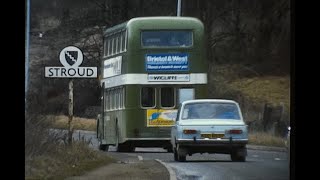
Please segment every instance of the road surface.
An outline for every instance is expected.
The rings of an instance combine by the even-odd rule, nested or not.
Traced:
[[[289,174],[288,159],[286,151],[269,151],[248,149],[248,154],[246,162],[231,162],[230,155],[222,154],[195,154],[191,156],[187,156],[187,162],[176,162],[173,158],[173,153],[169,153],[165,150],[161,148],[136,148],[134,153],[116,153],[114,147],[110,146],[108,154],[118,157],[134,157],[147,160],[152,159],[158,159],[160,160],[173,169],[176,174],[176,178],[179,180],[221,180],[259,180],[289,180]],[[95,135],[95,132],[83,131],[77,131],[73,134],[75,139],[81,138],[83,139],[90,140],[90,146],[96,150],[98,145]]]

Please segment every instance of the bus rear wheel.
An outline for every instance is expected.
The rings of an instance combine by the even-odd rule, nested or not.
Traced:
[[[117,136],[116,143],[115,147],[117,152],[133,152],[135,148],[135,147],[130,144],[126,143],[119,143],[119,136]]]
[[[135,148],[136,147],[129,146],[131,145],[123,144],[121,146],[120,144],[119,152],[133,152]]]
[[[116,133],[116,142],[115,147],[117,152],[133,152],[135,148],[134,146],[133,146],[129,143],[119,143],[120,141],[120,132],[117,119],[116,120],[116,128],[117,126]]]
[[[168,151],[166,152],[172,153],[173,151],[173,147],[172,146],[168,146],[164,148]]]

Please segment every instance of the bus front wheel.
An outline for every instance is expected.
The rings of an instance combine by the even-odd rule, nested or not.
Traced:
[[[108,145],[103,144],[99,144],[99,150],[106,151],[108,151],[109,147]]]
[[[108,151],[109,147],[110,146],[106,144],[102,144],[101,139],[98,139],[98,149],[104,151]]]

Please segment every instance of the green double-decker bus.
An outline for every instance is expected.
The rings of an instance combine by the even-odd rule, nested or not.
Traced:
[[[203,98],[207,98],[207,74],[206,55],[204,43],[204,27],[201,21],[195,18],[189,17],[139,17],[104,30],[103,35],[103,55],[101,63],[101,73],[100,77],[101,93],[101,112],[98,116],[97,123],[97,136],[100,150],[108,150],[109,145],[113,145],[118,152],[129,152],[134,151],[135,147],[162,147],[172,152],[170,140],[171,127],[175,124],[175,120],[178,107],[180,103],[186,100]]]

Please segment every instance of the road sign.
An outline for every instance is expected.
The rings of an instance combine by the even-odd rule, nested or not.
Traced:
[[[82,64],[83,60],[83,54],[81,50],[77,47],[73,46],[68,46],[61,50],[59,57],[60,61],[60,63],[65,67],[57,67],[59,66],[51,67],[45,67],[45,77],[56,78],[97,78],[97,67],[78,67]]]

